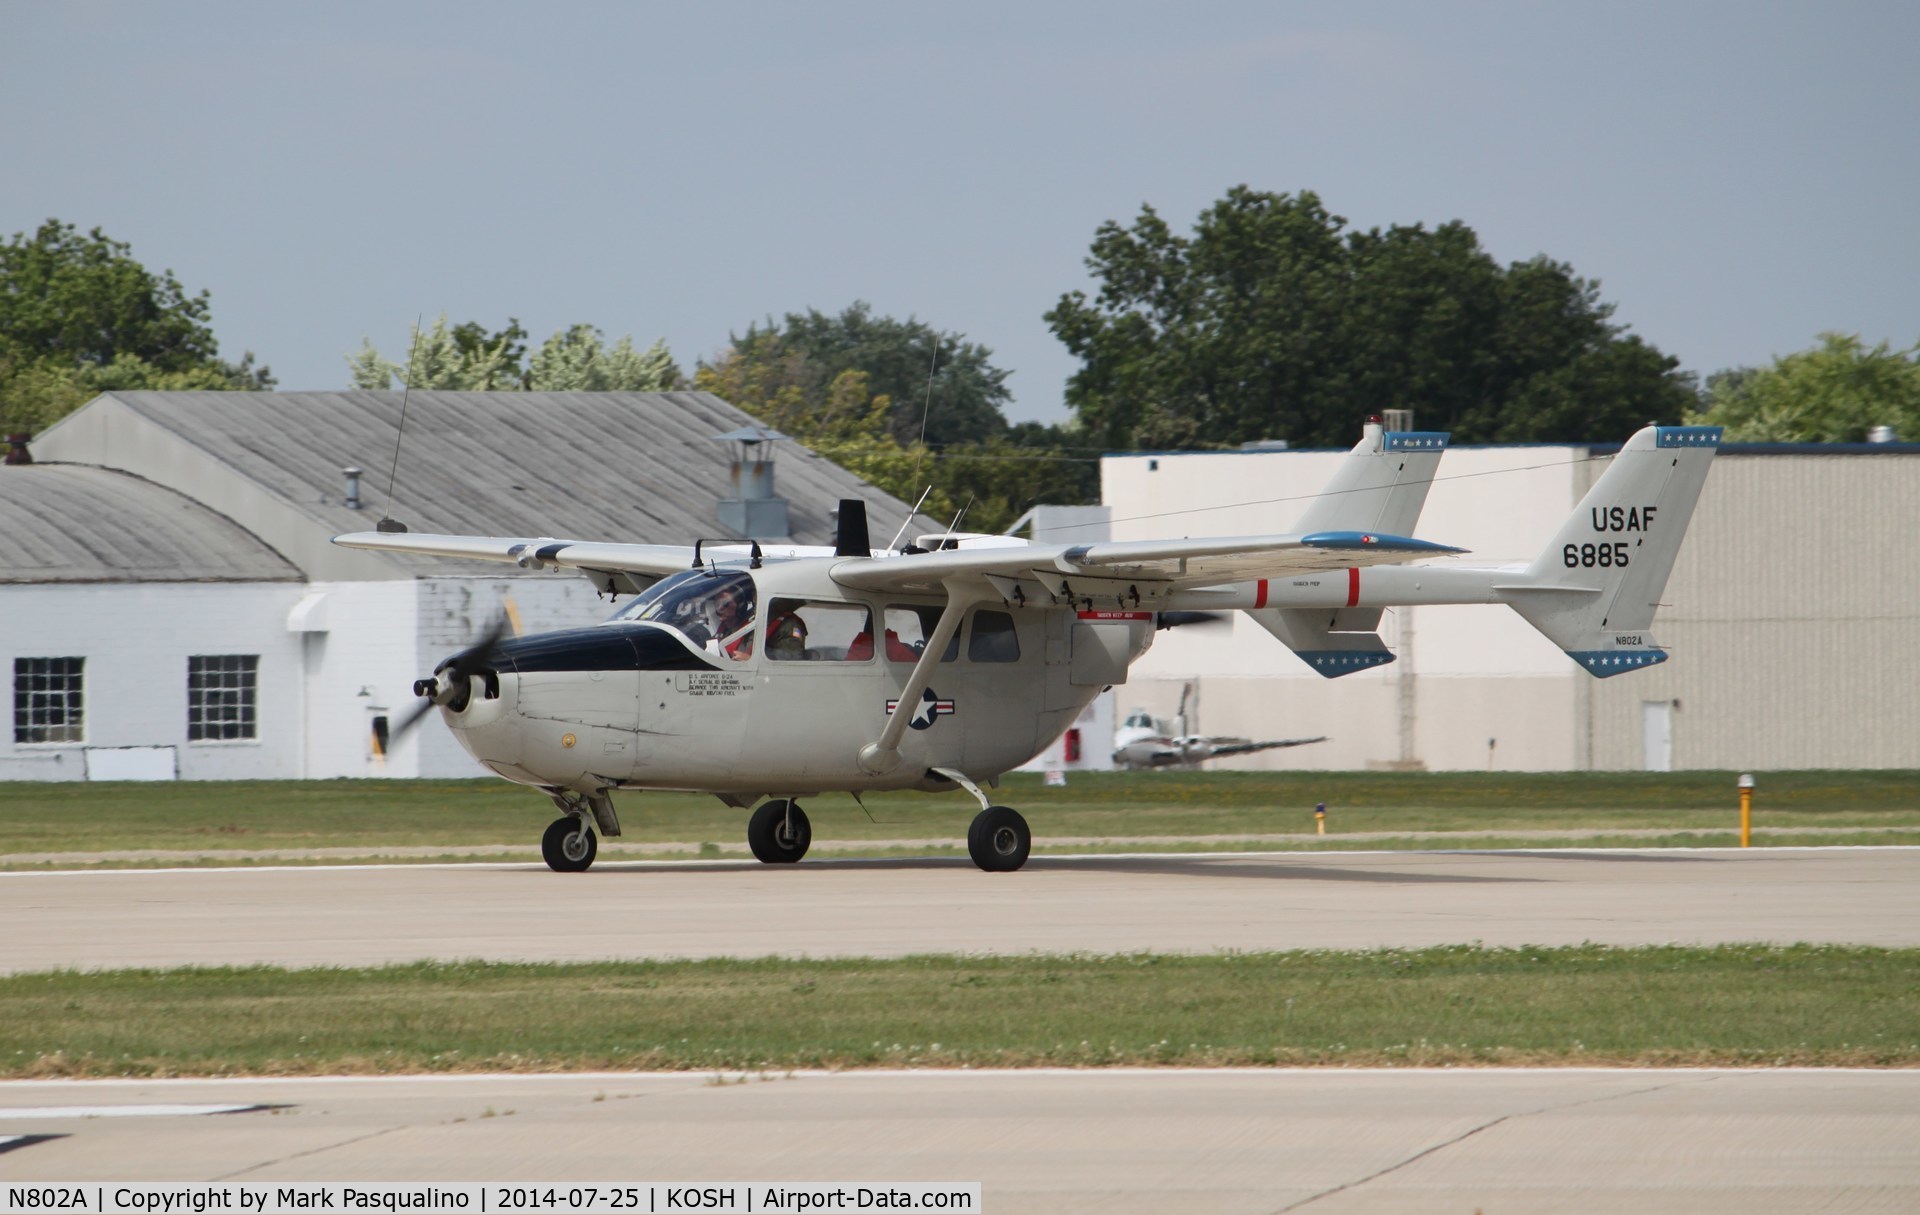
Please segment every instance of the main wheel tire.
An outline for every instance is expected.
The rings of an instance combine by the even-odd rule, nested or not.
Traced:
[[[570,815],[555,820],[546,830],[542,839],[542,854],[548,866],[556,872],[577,873],[589,869],[597,854],[597,840],[594,830],[581,819]]]
[[[747,835],[750,848],[757,859],[768,864],[789,864],[797,862],[806,854],[811,842],[810,821],[797,803],[776,799],[764,803],[755,810],[749,821]]]
[[[1031,847],[1031,834],[1027,822],[1016,810],[1001,806],[991,806],[980,812],[971,823],[968,834],[968,848],[971,858],[980,869],[990,872],[1010,872],[1020,869],[1027,861]]]

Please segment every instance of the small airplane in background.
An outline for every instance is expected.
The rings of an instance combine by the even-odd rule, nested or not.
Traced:
[[[1189,767],[1210,759],[1247,754],[1326,741],[1326,736],[1257,742],[1243,738],[1189,734],[1188,704],[1194,686],[1189,682],[1183,686],[1178,708],[1172,721],[1157,720],[1144,708],[1131,713],[1115,733],[1113,759],[1116,766],[1126,770]]]
[[[923,536],[896,552],[873,552],[862,501],[842,502],[834,548],[729,543],[679,546],[419,534],[384,529],[334,537],[341,546],[580,571],[603,593],[637,596],[600,625],[506,639],[499,627],[413,685],[422,702],[404,728],[435,707],[463,746],[493,773],[541,791],[561,812],[541,840],[548,866],[569,873],[590,867],[601,835],[622,833],[611,795],[626,790],[701,790],[750,813],[745,834],[760,861],[790,864],[807,853],[812,829],[798,799],[834,791],[964,789],[981,804],[966,837],[972,860],[985,871],[1015,871],[1027,861],[1032,837],[1025,818],[984,791],[1054,741],[1102,689],[1121,682],[1171,613],[1242,611],[1329,679],[1393,660],[1375,629],[1385,607],[1422,604],[1507,604],[1598,678],[1665,661],[1648,630],[1721,434],[1717,427],[1646,427],[1634,435],[1533,561],[1489,566],[1431,563],[1465,550],[1410,537],[1448,436],[1385,430],[1375,418],[1291,533],[1064,545],[969,534]]]

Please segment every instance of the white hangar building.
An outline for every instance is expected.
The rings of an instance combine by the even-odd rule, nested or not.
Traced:
[[[411,683],[480,635],[505,610],[527,631],[593,624],[613,610],[584,576],[336,548],[333,534],[372,529],[383,512],[402,404],[401,393],[119,392],[99,397],[31,441],[32,464],[0,467],[0,665],[12,682],[13,729],[0,738],[0,779],[450,777],[482,774],[445,729],[421,729],[393,738],[393,726],[415,703]],[[839,499],[866,498],[874,534],[887,538],[908,519],[908,507],[797,444],[769,442],[754,419],[709,393],[421,393],[410,394],[390,513],[413,531],[673,543],[726,536],[830,544]],[[353,499],[347,469],[365,470]],[[940,525],[916,518],[915,532]]]
[[[1165,631],[1116,693],[1120,718],[1139,708],[1171,718],[1186,684],[1192,683],[1191,732],[1265,739],[1328,735],[1328,742],[1217,762],[1245,768],[1533,770],[1920,768],[1920,560],[1913,552],[1912,525],[1920,515],[1920,445],[1723,445],[1714,462],[1651,632],[1672,658],[1646,670],[1596,680],[1508,609],[1497,606],[1430,606],[1389,610],[1380,630],[1397,661],[1363,672],[1325,680],[1250,620]],[[1287,532],[1342,458],[1331,450],[1108,455],[1102,462],[1103,494],[1116,540]],[[1470,562],[1533,558],[1598,476],[1616,445],[1455,447],[1443,457],[1416,536],[1471,549]]]

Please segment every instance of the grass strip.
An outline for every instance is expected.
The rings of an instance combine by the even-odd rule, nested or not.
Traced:
[[[1242,954],[721,960],[551,965],[438,962],[364,969],[209,968],[24,974],[0,978],[0,1074],[6,1078],[619,1069],[758,1070],[924,1066],[1514,1065],[1920,1066],[1920,950],[1807,945],[1615,948],[1589,945],[1563,948],[1439,948]]]
[[[1011,774],[995,798],[1025,813],[1039,837],[1249,835],[1313,831],[1315,803],[1326,802],[1333,836],[1363,832],[1469,832],[1482,836],[1541,831],[1639,830],[1728,832],[1738,828],[1736,773],[1594,773],[1147,772],[1074,774],[1066,787],[1048,788],[1033,774]],[[307,781],[303,782],[69,783],[0,782],[0,856],[85,850],[454,847],[494,844],[533,845],[554,811],[543,797],[503,781]],[[1755,821],[1761,827],[1920,827],[1920,772],[1878,771],[1759,773]],[[936,838],[962,841],[977,806],[964,795],[874,794],[865,798],[871,817],[842,795],[806,799],[816,839],[842,841]],[[638,844],[673,842],[739,848],[747,814],[697,794],[617,793],[626,840]]]

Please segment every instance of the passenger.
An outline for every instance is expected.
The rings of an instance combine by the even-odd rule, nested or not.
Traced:
[[[795,660],[807,658],[807,631],[804,621],[791,611],[783,610],[776,613],[769,623],[768,630],[767,651],[769,658],[779,660]]]

